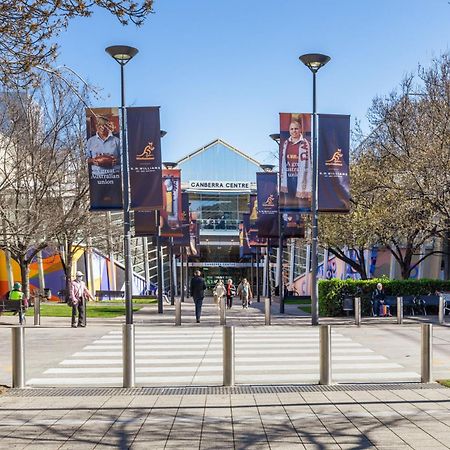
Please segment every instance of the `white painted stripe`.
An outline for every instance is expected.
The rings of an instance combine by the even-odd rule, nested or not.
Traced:
[[[73,354],[72,357],[115,357],[122,356],[122,351],[81,351]],[[297,348],[289,349],[282,348],[276,350],[276,354],[279,355],[285,354],[290,355],[295,359],[295,355],[300,356],[306,354],[318,354],[318,348]],[[346,354],[351,353],[373,353],[373,350],[361,347],[357,347],[353,348],[339,348],[333,349],[334,353],[342,353]],[[164,351],[150,351],[136,351],[136,356],[168,356],[168,352]],[[240,355],[271,355],[263,349],[253,349],[251,350],[238,351]],[[205,351],[192,351],[184,350],[180,356],[200,356],[205,355]],[[222,351],[213,351],[207,350],[206,353],[209,356],[222,356]],[[172,353],[173,357],[176,357],[176,354]]]
[[[121,377],[69,378],[33,378],[28,381],[26,385],[67,386],[83,386],[87,385],[98,386],[114,385],[121,386],[123,381]],[[168,386],[176,384],[217,385],[222,385],[222,375],[198,375],[193,378],[192,376],[148,377],[136,377],[136,383],[143,385],[161,385]],[[416,381],[420,378],[418,374],[414,372],[380,372],[382,373],[336,374],[332,377],[334,381],[344,381],[348,382],[357,381],[364,381],[368,382],[373,380],[393,381]],[[318,379],[317,374],[311,373],[305,373],[301,374],[278,374],[275,381],[273,375],[267,376],[263,374],[244,375],[236,378],[236,383],[253,383],[257,382],[264,383],[293,383],[306,382],[317,383]]]
[[[222,343],[212,344],[205,343],[201,344],[190,344],[166,345],[138,344],[136,342],[135,347],[140,349],[165,350],[166,352],[177,351],[182,351],[185,349],[222,349]],[[266,344],[259,347],[264,349],[279,349],[281,344],[285,348],[295,348],[299,349],[310,348],[319,348],[319,342],[297,342],[291,343],[285,342],[281,343]],[[111,344],[103,345],[97,344],[95,345],[88,345],[83,348],[83,350],[117,350],[122,349],[122,344]],[[361,344],[354,342],[332,342],[332,348],[355,347],[361,347]],[[254,349],[255,345],[249,345],[245,343],[240,343],[236,342],[236,349]]]
[[[208,342],[218,343],[222,343],[222,337],[216,336],[218,337],[201,339],[185,337],[182,339],[179,337],[172,339],[156,339],[144,337],[136,337],[135,340],[138,343],[150,343],[153,345],[172,345],[181,342],[185,342],[187,341],[192,344],[201,343],[210,343]],[[293,337],[288,339],[283,337],[254,339],[252,338],[244,338],[246,343],[252,343],[255,345],[264,345],[272,343],[287,342],[318,342],[319,338],[316,336],[314,337]],[[105,339],[101,338],[92,342],[95,344],[119,344],[122,342],[122,338]],[[353,340],[351,338],[343,337],[333,337],[333,342],[348,342]]]
[[[290,371],[319,370],[319,364],[305,364],[299,365],[295,364],[283,365],[263,364],[247,365],[236,363],[236,372],[255,372],[264,371],[266,374]],[[199,367],[197,363],[196,365],[177,367],[178,366],[166,367],[136,367],[136,373],[159,373],[163,375],[166,373],[202,372],[222,372],[223,369],[221,365],[207,366],[203,365]],[[122,367],[79,367],[77,368],[52,368],[45,371],[44,374],[103,374],[122,373]],[[364,364],[352,363],[350,364],[333,364],[333,370],[343,370],[354,369],[363,370],[372,369],[376,370],[385,369],[392,369],[403,368],[399,364],[393,363],[366,363]]]
[[[72,360],[68,359],[58,363],[61,365],[107,365],[122,364],[122,359],[76,359]],[[186,359],[177,358],[175,361],[172,356],[167,358],[136,359],[136,365],[143,364],[186,364],[198,362],[199,360],[194,358]],[[387,358],[381,355],[369,354],[371,355],[357,355],[333,356],[333,361],[376,361],[387,360]],[[271,362],[282,362],[288,361],[290,362],[303,361],[307,362],[320,360],[318,355],[316,356],[305,357],[299,356],[295,357],[289,356],[284,357],[274,356],[269,357]],[[267,361],[267,358],[260,357],[258,358],[243,358],[238,356],[236,360],[240,362],[252,363]],[[202,364],[222,363],[222,358],[211,358],[207,357],[202,359]]]

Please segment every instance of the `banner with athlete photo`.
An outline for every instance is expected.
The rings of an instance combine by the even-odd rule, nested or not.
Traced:
[[[319,114],[319,149],[318,172],[318,210],[322,212],[349,213],[350,207],[349,153],[350,143],[350,115],[345,115]]]
[[[151,237],[157,235],[157,230],[156,211],[143,211],[135,210],[134,213],[134,237]]]
[[[160,213],[161,221],[161,236],[166,237],[182,237],[182,223],[183,214],[181,188],[181,171],[178,169],[163,169],[162,173],[163,199],[163,207]]]
[[[123,208],[122,196],[120,131],[118,108],[86,108],[86,124],[87,136],[86,153],[88,164],[90,196],[90,209],[94,211],[97,210],[119,210]]]
[[[311,114],[285,113],[280,113],[280,135],[279,158],[279,167],[280,185],[279,202],[280,210],[284,212],[311,212],[312,186],[311,120]]]
[[[126,108],[127,114],[128,146],[130,189],[130,209],[147,210],[163,209],[162,181],[161,152],[160,126],[159,107],[132,107]]]
[[[259,237],[278,238],[278,198],[277,173],[270,173],[265,172],[256,174],[257,186],[257,196],[258,214],[257,225]]]
[[[250,194],[249,209],[249,214],[250,214],[249,218],[251,223],[256,223],[258,218],[258,204],[257,195],[255,194]]]

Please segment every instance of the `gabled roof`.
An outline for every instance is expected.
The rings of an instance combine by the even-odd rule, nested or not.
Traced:
[[[245,159],[259,167],[261,166],[261,163],[256,160],[243,152],[220,139],[217,139],[198,149],[177,161],[177,165],[178,165],[195,157],[217,144],[221,144],[230,150],[234,152]]]

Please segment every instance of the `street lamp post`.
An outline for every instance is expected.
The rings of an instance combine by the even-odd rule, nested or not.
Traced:
[[[280,310],[279,310],[282,315],[285,311],[284,298],[283,275],[283,240],[282,219],[282,215],[280,209],[280,201],[279,203],[278,223],[279,231],[278,256],[279,263],[278,272],[278,284],[279,292]],[[280,146],[280,140],[281,138],[279,133],[275,133],[268,136]],[[278,187],[279,194],[281,191],[280,187],[281,181],[281,171],[279,171],[278,182],[279,186]]]
[[[319,325],[318,281],[317,277],[318,263],[318,207],[317,203],[318,175],[318,129],[316,105],[316,74],[318,70],[330,61],[331,57],[321,54],[305,54],[299,57],[300,61],[310,69],[313,75],[313,140],[312,163],[312,203],[311,205],[312,221],[311,264],[312,279],[311,288],[311,313],[312,325]]]
[[[125,46],[111,46],[104,49],[113,59],[119,63],[121,70],[121,104],[122,152],[121,156],[123,187],[124,240],[125,289],[126,321],[123,332],[123,387],[134,387],[135,383],[135,358],[133,314],[132,301],[132,289],[131,240],[129,182],[129,171],[127,147],[126,132],[125,107],[124,72],[124,66],[139,52],[136,48]]]

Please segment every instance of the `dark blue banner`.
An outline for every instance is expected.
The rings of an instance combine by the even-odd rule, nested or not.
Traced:
[[[131,209],[148,210],[163,209],[162,182],[161,155],[160,128],[159,107],[135,107],[127,109],[128,148],[130,183],[130,205]]]
[[[189,194],[186,192],[181,193],[182,214],[181,227],[182,235],[179,237],[174,237],[173,242],[174,245],[180,247],[188,247],[190,244],[190,225],[189,202]]]
[[[350,116],[343,115],[319,114],[319,150],[318,173],[318,210],[321,212],[330,212],[345,213],[349,212],[350,208],[349,154],[350,142]]]
[[[300,213],[282,213],[282,220],[283,234],[284,238],[305,238],[305,223]]]
[[[134,213],[134,237],[148,237],[157,235],[156,212],[154,211],[140,211],[136,210]]]
[[[278,198],[277,173],[265,172],[263,173],[257,173],[257,197],[258,217],[257,221],[258,235],[260,237],[267,237],[278,238]]]

